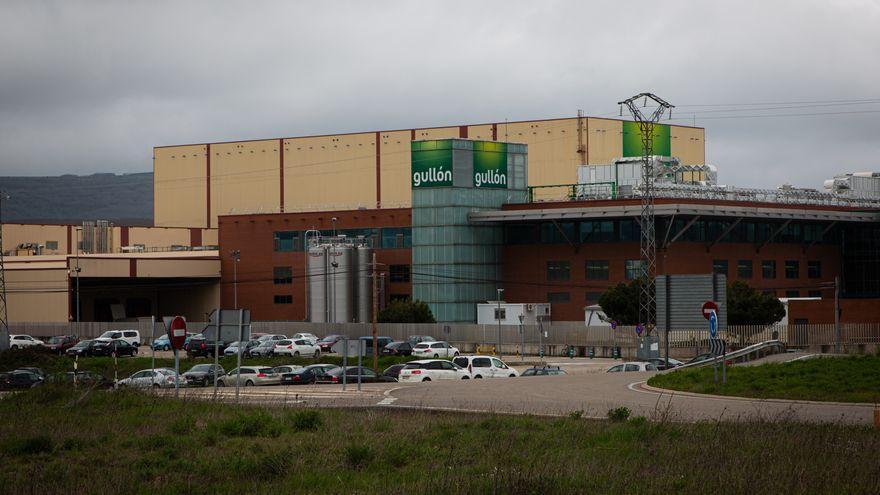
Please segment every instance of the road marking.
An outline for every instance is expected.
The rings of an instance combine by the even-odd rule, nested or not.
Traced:
[[[384,406],[393,404],[398,399],[394,397],[386,397],[377,403],[377,405]]]

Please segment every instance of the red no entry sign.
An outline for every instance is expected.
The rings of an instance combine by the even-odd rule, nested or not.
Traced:
[[[186,321],[180,316],[175,316],[171,321],[168,330],[168,335],[171,345],[175,349],[179,349],[183,348],[186,338]]]
[[[713,301],[707,301],[702,305],[701,312],[703,317],[708,320],[712,312],[718,313],[718,305]]]

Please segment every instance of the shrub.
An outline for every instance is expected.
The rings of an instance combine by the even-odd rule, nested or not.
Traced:
[[[266,412],[261,410],[256,410],[248,412],[242,412],[234,416],[212,424],[213,428],[223,435],[237,437],[271,437],[278,436],[281,430],[277,422],[273,416]]]
[[[614,409],[610,409],[607,414],[608,419],[613,422],[623,422],[627,420],[631,414],[631,412],[628,408],[624,407],[619,407]]]
[[[584,410],[577,410],[569,413],[569,418],[577,420],[582,418],[584,414]]]
[[[287,415],[287,423],[296,431],[314,431],[319,429],[323,423],[323,419],[319,411],[312,409],[304,409],[302,410],[295,411]]]
[[[374,453],[371,447],[364,445],[351,445],[345,448],[345,459],[348,466],[353,469],[360,469],[364,467],[372,461],[374,457]]]
[[[42,453],[51,453],[54,449],[54,442],[48,435],[36,435],[29,437],[9,440],[5,446],[5,450],[11,455],[16,456],[36,455]]]

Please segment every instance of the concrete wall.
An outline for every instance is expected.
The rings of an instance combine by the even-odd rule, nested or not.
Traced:
[[[3,245],[4,252],[13,252],[18,245],[28,243],[35,243],[45,245],[57,242],[57,249],[44,248],[41,253],[46,255],[65,254],[70,253],[69,249],[75,249],[76,234],[68,225],[34,224],[5,223],[0,225],[2,229]]]
[[[43,322],[68,322],[68,287],[67,270],[63,268],[49,269],[13,269],[7,265],[6,275],[7,293],[7,309],[9,322],[13,323],[38,321]]]
[[[415,140],[462,138],[516,142],[529,144],[529,186],[575,184],[581,157],[578,151],[578,118],[556,119],[423,128],[196,145],[160,147],[154,149],[154,222],[156,226],[216,227],[218,215],[255,212],[342,210],[346,209],[408,206],[411,200],[410,179],[410,143]],[[609,163],[622,154],[622,129],[620,119],[584,118],[584,140],[589,164]],[[704,129],[673,126],[671,131],[672,153],[680,155],[684,164],[704,163]]]

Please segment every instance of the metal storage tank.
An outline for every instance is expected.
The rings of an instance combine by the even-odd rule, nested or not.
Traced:
[[[369,246],[360,246],[356,248],[356,259],[357,263],[356,282],[357,318],[357,322],[366,323],[372,321],[372,287],[371,282],[372,268],[371,264],[372,250]]]
[[[309,313],[310,321],[321,323],[328,322],[329,317],[328,308],[327,259],[327,250],[325,246],[313,246],[308,249],[308,256],[307,269],[309,289]]]
[[[353,296],[355,267],[353,261],[352,247],[348,245],[334,244],[328,247],[328,264],[327,268],[329,284],[330,322],[337,323],[353,322],[355,310]]]

